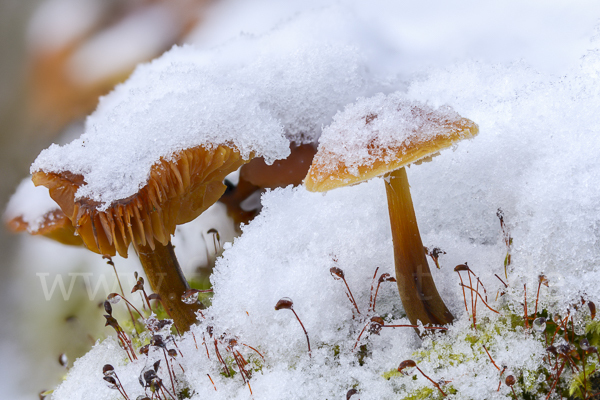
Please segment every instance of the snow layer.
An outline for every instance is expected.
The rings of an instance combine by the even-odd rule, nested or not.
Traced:
[[[498,241],[497,231],[498,221],[492,210],[502,208],[513,239],[514,282],[526,280],[534,284],[539,273],[545,273],[552,281],[557,297],[564,306],[584,292],[596,301],[600,298],[594,283],[599,277],[600,250],[596,244],[600,238],[600,192],[594,182],[598,181],[599,128],[595,121],[600,110],[600,94],[594,88],[599,84],[600,52],[592,49],[581,60],[581,67],[558,79],[540,74],[524,65],[494,66],[477,63],[466,63],[434,72],[426,79],[413,83],[408,92],[410,97],[436,105],[450,103],[460,114],[478,122],[483,136],[462,144],[458,149],[439,162],[429,163],[413,169],[414,202],[426,206],[416,213],[423,231],[443,236],[469,239],[475,247]],[[468,208],[468,217],[458,211]]]
[[[325,175],[333,174],[340,164],[344,165],[352,175],[359,176],[359,166],[368,166],[377,161],[389,164],[399,158],[398,150],[415,147],[419,144],[448,137],[459,132],[460,115],[447,106],[434,109],[427,105],[416,102],[407,101],[403,93],[396,92],[386,96],[381,93],[369,98],[362,98],[334,116],[332,124],[324,129],[319,141],[319,150],[327,155],[315,161],[322,165],[317,173]],[[437,146],[431,145],[430,153],[436,153]]]
[[[81,187],[77,193],[78,198],[87,197],[108,207],[113,201],[126,198],[136,193],[147,181],[151,167],[162,157],[168,159],[178,150],[201,145],[210,146],[229,143],[238,148],[244,157],[248,158],[253,151],[270,159],[284,157],[289,150],[280,126],[267,111],[261,108],[252,95],[252,91],[236,79],[221,86],[215,79],[220,73],[218,68],[202,68],[197,59],[200,54],[191,47],[173,49],[169,55],[137,69],[130,79],[101,100],[97,110],[87,120],[85,134],[64,147],[53,145],[41,153],[31,167],[31,171],[62,172],[67,171],[83,175],[87,184]],[[161,82],[157,85],[147,85],[147,82]]]
[[[232,144],[247,158],[252,152],[269,162],[289,155],[288,140],[304,143],[316,140],[321,126],[341,107],[365,92],[366,71],[361,61],[362,57],[354,46],[336,41],[318,40],[314,25],[301,20],[260,38],[244,37],[211,51],[200,51],[192,46],[176,47],[151,63],[139,67],[128,81],[100,101],[98,108],[87,120],[85,132],[80,138],[63,147],[54,145],[41,153],[31,167],[31,171],[61,172],[66,171],[83,175],[87,183],[77,191],[77,198],[87,197],[108,206],[112,202],[133,195],[146,183],[150,168],[160,157],[167,158],[180,149],[201,145]]]
[[[241,34],[263,34],[279,24],[286,23],[292,16],[305,14],[328,4],[343,5],[355,16],[354,34],[369,43],[371,67],[388,69],[393,75],[399,71],[403,76],[422,73],[431,68],[452,64],[458,60],[477,59],[492,64],[509,64],[517,60],[523,60],[540,72],[559,75],[578,64],[578,59],[589,47],[589,38],[593,35],[600,13],[600,4],[590,0],[558,1],[533,1],[525,3],[518,0],[506,0],[502,2],[484,2],[473,0],[461,0],[454,2],[431,0],[412,2],[381,0],[364,1],[360,0],[288,0],[284,2],[277,0],[221,0],[207,10],[206,19],[190,36],[190,41],[206,47],[214,47]]]

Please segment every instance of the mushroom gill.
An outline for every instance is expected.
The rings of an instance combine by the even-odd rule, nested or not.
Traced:
[[[35,185],[44,185],[49,189],[51,197],[56,201],[70,220],[87,247],[91,250],[102,255],[114,256],[117,251],[122,257],[127,257],[129,243],[133,243],[136,250],[141,246],[148,246],[154,251],[156,241],[165,246],[170,242],[170,235],[174,233],[176,225],[191,221],[218,200],[226,188],[223,182],[225,176],[245,163],[238,151],[225,146],[216,146],[209,148],[198,146],[175,153],[169,160],[162,158],[152,166],[147,184],[131,197],[116,201],[103,211],[99,209],[100,204],[85,198],[80,199],[76,198],[77,189],[86,183],[83,176],[66,171],[61,173],[39,171],[34,173],[32,178]]]

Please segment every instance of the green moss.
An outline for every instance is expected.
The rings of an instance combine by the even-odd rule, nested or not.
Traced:
[[[399,377],[403,376],[401,372],[400,372],[396,369],[394,369],[383,373],[382,377],[387,380],[389,380],[392,378]]]
[[[192,394],[190,389],[189,388],[185,388],[180,392],[178,397],[181,399],[187,399],[192,397]]]
[[[596,320],[597,321],[592,321],[588,323],[585,330],[588,340],[592,346],[600,346],[600,321]]]
[[[498,338],[510,332],[524,332],[524,323],[523,316],[512,312],[506,306],[499,310],[502,314],[489,318],[482,318],[477,321],[477,331],[471,328],[463,334],[459,334],[455,341],[451,342],[443,339],[443,335],[439,336],[441,340],[437,340],[439,334],[432,335],[426,340],[421,348],[411,354],[410,358],[418,363],[427,362],[432,366],[441,365],[445,367],[458,365],[464,363],[484,361],[491,364],[490,359],[484,348],[490,349],[497,345]],[[546,365],[541,364],[534,369],[514,371],[518,382],[513,386],[520,399],[533,399],[546,396],[549,385],[542,385],[537,379],[542,376],[552,383],[552,379]],[[436,397],[436,391],[441,399],[441,394],[433,387],[424,383],[423,388],[416,391],[403,398],[422,399]],[[600,324],[595,324],[587,329],[589,335],[600,339]],[[384,372],[383,379],[402,379],[402,375],[395,370]],[[443,387],[444,392],[457,393],[453,387]],[[556,326],[548,323],[547,330],[556,330]],[[538,340],[545,346],[543,336],[537,335]],[[583,337],[576,337],[574,343],[578,343]],[[564,379],[568,379],[569,374],[565,372]],[[456,346],[458,341],[462,342],[461,346]],[[546,312],[542,310],[539,314]],[[461,352],[456,349],[463,349]]]
[[[582,367],[579,373],[574,375],[569,385],[569,396],[572,396],[578,393],[585,392],[589,392],[591,388],[589,378],[598,367],[598,364],[587,364],[585,368],[585,375]]]
[[[244,358],[247,363],[244,367],[245,371],[249,373],[250,377],[254,372],[261,372],[264,365],[262,358],[255,354],[256,353],[252,353],[245,357]],[[220,374],[225,377],[233,378],[238,373],[233,369],[234,365],[237,369],[237,364],[233,356],[230,352],[222,352],[221,353],[230,373],[229,377],[223,370]]]
[[[419,389],[410,393],[405,397],[404,396],[404,400],[413,400],[432,399],[441,398],[443,397],[440,392],[435,389],[434,389],[427,387],[423,387]],[[440,396],[436,396],[436,391],[437,393]]]

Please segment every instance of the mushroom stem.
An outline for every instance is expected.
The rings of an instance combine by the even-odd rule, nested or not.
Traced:
[[[411,324],[416,325],[418,320],[423,324],[444,325],[453,322],[453,317],[441,298],[434,283],[428,264],[418,228],[405,168],[400,168],[386,175],[385,179],[394,248],[395,267],[398,289],[404,309]]]
[[[153,249],[147,244],[143,246],[138,244],[137,249],[138,256],[146,274],[151,287],[154,292],[160,295],[163,305],[166,309],[167,314],[173,319],[176,326],[181,332],[188,331],[191,325],[197,322],[197,318],[195,313],[199,308],[198,304],[187,305],[181,301],[181,296],[189,287],[176,258],[172,244],[168,241],[167,245],[163,245],[155,240]]]

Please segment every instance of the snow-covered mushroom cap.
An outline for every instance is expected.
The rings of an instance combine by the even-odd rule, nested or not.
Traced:
[[[431,156],[463,139],[471,138],[479,132],[475,123],[457,114],[454,110],[447,106],[435,109],[425,104],[407,100],[400,94],[394,93],[389,95],[380,94],[366,99],[361,99],[336,115],[332,124],[324,129],[319,142],[319,149],[305,180],[306,187],[312,191],[326,191],[339,187],[354,184],[376,177]]]
[[[126,257],[129,244],[154,247],[155,240],[164,245],[168,244],[176,226],[191,221],[219,199],[225,190],[223,180],[226,175],[240,167],[245,161],[237,150],[221,145],[210,149],[200,146],[179,151],[168,161],[162,158],[152,166],[147,184],[134,195],[115,202],[105,210],[99,208],[97,202],[86,198],[77,198],[76,194],[79,188],[85,184],[83,176],[69,172],[58,173],[39,171],[33,175],[34,184],[47,186],[53,198],[76,226],[77,231],[89,249],[100,254],[114,256],[116,251],[122,256]]]
[[[271,111],[261,106],[252,89],[234,77],[223,77],[219,57],[186,47],[174,49],[152,63],[140,67],[128,81],[100,101],[99,108],[87,119],[85,132],[81,137],[64,146],[53,145],[41,153],[31,167],[34,182],[48,187],[53,198],[73,222],[91,250],[108,255],[126,255],[128,243],[140,244],[167,243],[177,224],[190,221],[217,199],[225,189],[221,182],[225,175],[255,156],[262,156],[269,162],[289,155],[289,142],[284,136],[280,122],[273,117]],[[204,178],[214,179],[216,183],[208,183]],[[207,197],[196,197],[200,192]]]

